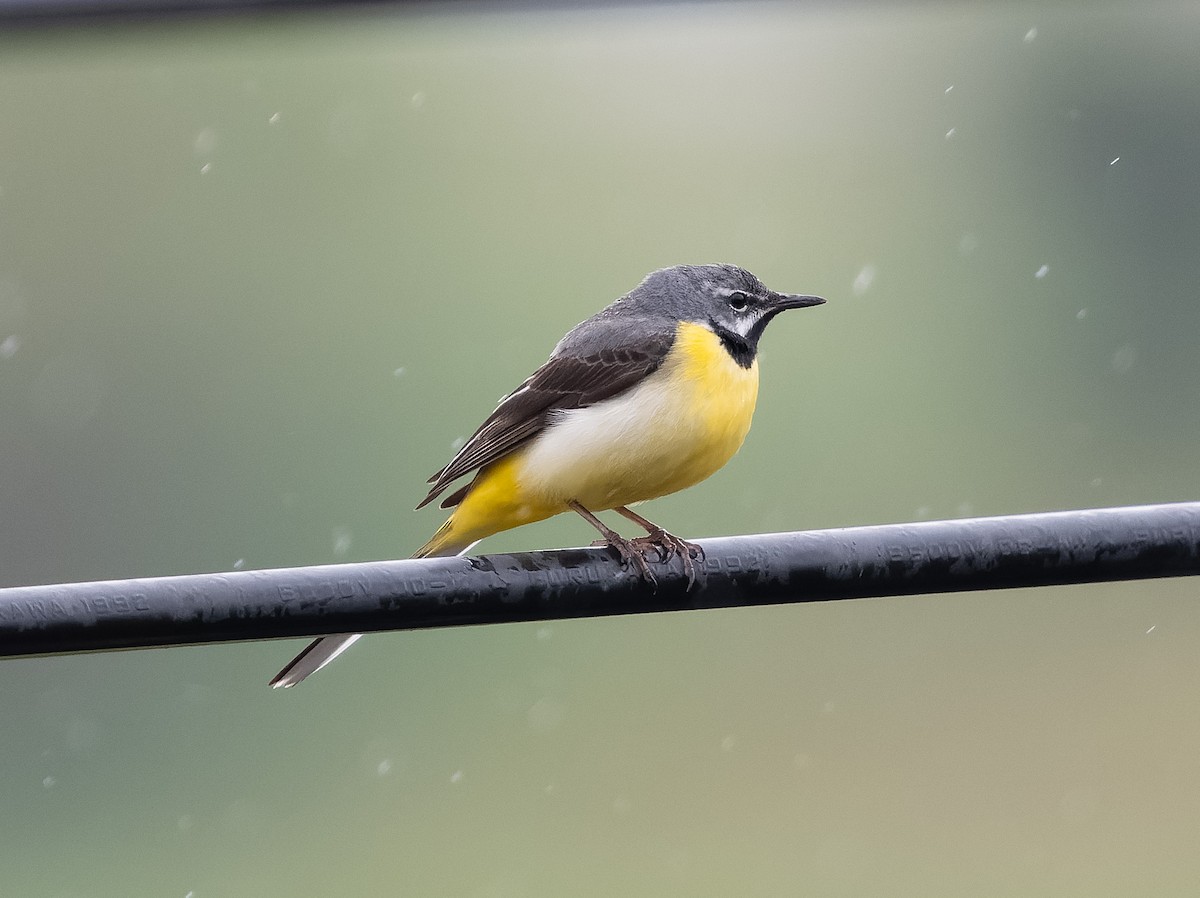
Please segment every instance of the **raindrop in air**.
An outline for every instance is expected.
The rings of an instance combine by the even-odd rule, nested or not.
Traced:
[[[217,138],[215,132],[210,128],[205,128],[197,133],[193,143],[193,148],[196,155],[200,156],[212,153],[217,144]]]
[[[1119,373],[1126,373],[1130,371],[1136,362],[1136,349],[1130,344],[1124,344],[1115,350],[1111,362],[1113,369]]]
[[[333,547],[332,545],[333,554],[338,557],[343,557],[349,552],[352,542],[352,533],[350,529],[342,524],[333,529]]]
[[[864,266],[856,276],[852,284],[852,292],[857,296],[861,296],[871,287],[876,275],[876,270],[873,265],[869,264]]]

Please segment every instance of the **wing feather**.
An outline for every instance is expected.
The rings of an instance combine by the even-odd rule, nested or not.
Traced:
[[[660,328],[646,328],[650,332],[639,335],[636,345],[629,345],[629,330],[635,323],[610,320],[593,319],[585,324],[601,325],[588,331],[578,328],[562,342],[548,361],[502,401],[447,465],[430,477],[431,489],[418,508],[430,503],[455,480],[500,459],[540,433],[548,425],[554,411],[586,407],[616,396],[635,385],[658,368],[669,351],[674,337],[673,331]],[[444,508],[456,504],[466,495],[470,486],[456,491],[442,503]]]

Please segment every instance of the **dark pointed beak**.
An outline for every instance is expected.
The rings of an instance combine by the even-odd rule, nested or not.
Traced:
[[[752,337],[756,342],[769,322],[780,313],[790,309],[802,308],[824,304],[827,300],[818,296],[794,294],[785,294],[770,292],[767,297],[764,309],[753,327]]]
[[[784,310],[809,307],[823,304],[827,301],[823,297],[808,295],[788,294],[770,293],[770,305],[771,313],[775,314]]]

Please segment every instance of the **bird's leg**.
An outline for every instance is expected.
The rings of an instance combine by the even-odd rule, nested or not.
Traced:
[[[657,586],[657,581],[640,549],[635,542],[625,538],[607,526],[579,502],[571,499],[567,504],[601,533],[604,537],[604,541],[598,541],[592,545],[606,545],[614,549],[619,555],[624,566],[633,565],[652,586]]]
[[[687,580],[687,587],[689,591],[696,580],[694,560],[704,561],[704,550],[698,545],[681,539],[624,506],[619,506],[613,510],[647,530],[648,536],[630,541],[637,547],[645,546],[652,547],[659,551],[661,560],[667,561],[672,553],[677,554],[681,559]]]

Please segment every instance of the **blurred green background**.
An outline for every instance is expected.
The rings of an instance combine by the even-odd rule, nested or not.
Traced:
[[[390,558],[411,552],[442,520],[435,510],[412,512],[426,477],[570,327],[666,264],[729,260],[780,290],[822,293],[829,305],[779,320],[764,340],[757,424],[740,456],[705,485],[646,507],[652,518],[687,537],[1198,498],[1200,428],[1200,18],[1193,4],[985,5],[969,3],[489,7],[470,4],[4,30],[0,39],[0,580],[6,585]],[[345,895],[1192,895],[1200,872],[1200,582],[1171,581],[374,635],[301,689],[272,693],[265,684],[301,641],[0,662],[0,894],[5,897]],[[488,540],[485,551],[582,544],[595,536],[582,521],[564,517]]]

